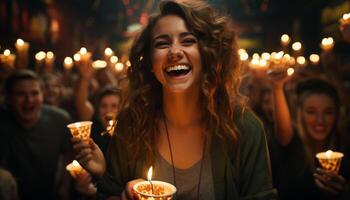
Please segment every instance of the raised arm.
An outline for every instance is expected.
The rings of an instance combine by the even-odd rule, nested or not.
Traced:
[[[269,73],[269,77],[271,81],[272,88],[272,92],[274,104],[273,115],[275,123],[275,136],[280,145],[284,146],[288,145],[291,141],[293,137],[294,132],[293,132],[291,115],[290,112],[287,102],[286,97],[283,90],[284,84],[288,78],[286,72],[278,72],[280,73],[270,74]]]
[[[89,87],[90,83],[93,78],[95,70],[92,66],[90,62],[84,64],[80,63],[78,66],[78,70],[80,75],[75,88],[75,92],[74,97],[75,105],[77,112],[77,116],[79,120],[91,120],[94,113],[94,108],[90,101],[89,100]]]

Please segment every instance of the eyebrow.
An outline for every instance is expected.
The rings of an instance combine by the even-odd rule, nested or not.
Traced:
[[[151,40],[154,41],[158,39],[163,39],[170,38],[168,34],[161,34],[156,36]],[[191,35],[195,37],[195,35],[191,32],[181,32],[180,35],[180,37],[185,37],[189,35]]]

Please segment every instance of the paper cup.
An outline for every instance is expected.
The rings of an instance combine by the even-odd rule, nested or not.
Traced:
[[[133,186],[133,190],[135,191],[137,195],[140,200],[171,200],[176,192],[176,187],[171,184],[162,181],[158,181],[154,180],[156,181],[152,181],[153,189],[153,194],[152,191],[152,187],[149,181],[144,181],[137,183]]]
[[[82,168],[80,164],[75,160],[73,161],[69,164],[66,167],[66,169],[70,174],[73,178],[76,178],[79,174],[84,173],[86,172],[84,168]]]
[[[329,155],[326,154],[326,152],[321,152],[316,154],[316,158],[317,158],[321,166],[324,170],[331,171],[338,173],[341,165],[341,161],[343,156],[343,154],[339,152],[331,152],[331,154]]]
[[[73,137],[77,137],[85,140],[90,138],[91,128],[92,122],[90,121],[80,121],[82,122],[77,122],[69,124],[67,126],[69,129]]]

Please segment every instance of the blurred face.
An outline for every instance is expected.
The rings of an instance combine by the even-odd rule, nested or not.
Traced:
[[[42,104],[43,100],[43,96],[39,82],[34,80],[20,80],[13,86],[11,94],[9,96],[9,103],[14,111],[16,116],[20,122],[26,124],[30,124],[34,123],[38,120],[40,113],[40,108]]]
[[[180,92],[187,91],[191,89],[198,89],[200,84],[200,77],[202,70],[201,56],[200,55],[197,38],[188,30],[183,19],[174,15],[168,15],[161,18],[156,24],[153,30],[152,45],[152,68],[155,75],[159,82],[163,85],[163,89],[175,92]]]
[[[105,95],[105,96],[101,98],[99,105],[98,112],[99,110],[99,116],[101,120],[102,118],[103,123],[105,124],[109,123],[105,120],[106,115],[112,114],[111,113],[115,115],[118,111],[118,106],[120,102],[120,100],[118,96],[114,95]]]
[[[307,133],[310,138],[319,141],[323,141],[327,139],[331,132],[335,124],[336,118],[336,113],[337,113],[335,104],[333,100],[329,96],[322,94],[312,94],[306,97],[301,108],[301,112],[303,123]]]
[[[58,105],[61,93],[61,89],[60,85],[58,81],[58,79],[48,79],[44,84],[44,91],[43,89],[44,95],[44,99],[45,103],[49,104],[50,105]]]

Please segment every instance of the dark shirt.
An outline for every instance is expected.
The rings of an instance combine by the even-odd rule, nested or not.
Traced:
[[[106,155],[107,149],[111,136],[107,133],[105,132],[106,130],[103,125],[100,119],[95,115],[94,114],[92,128],[91,137],[94,141],[99,147],[103,153],[105,155]]]
[[[272,182],[269,156],[264,132],[262,124],[252,112],[247,111],[237,117],[237,123],[239,134],[239,139],[237,145],[237,152],[230,151],[227,145],[224,145],[224,141],[216,137],[212,138],[210,149],[210,158],[212,167],[214,194],[216,200],[231,199],[242,199],[246,200],[251,199],[277,199],[277,191],[273,189]],[[141,178],[146,178],[146,172],[149,167],[154,164],[148,162],[145,157],[141,157],[134,161],[128,162],[128,155],[135,152],[127,152],[125,147],[127,146],[126,142],[123,138],[123,134],[128,134],[127,129],[119,128],[123,126],[123,116],[119,114],[117,130],[118,134],[114,134],[111,140],[107,155],[107,171],[104,176],[98,183],[98,199],[104,199],[109,196],[119,196],[124,189],[127,182],[134,179]],[[124,126],[129,127],[129,125]]]
[[[2,110],[0,121],[1,132],[0,137],[0,148],[1,165],[8,169],[14,176],[17,180],[19,196],[21,200],[28,199],[55,199],[55,182],[59,159],[62,154],[71,150],[70,137],[70,133],[66,126],[70,122],[70,118],[67,113],[60,109],[49,106],[43,105],[40,112],[40,117],[37,123],[33,128],[27,129],[23,128],[8,109]]]

